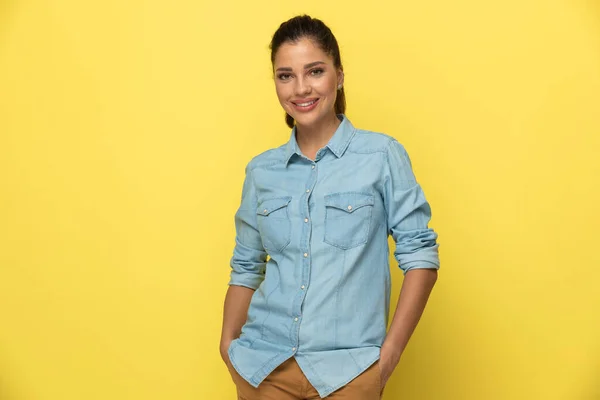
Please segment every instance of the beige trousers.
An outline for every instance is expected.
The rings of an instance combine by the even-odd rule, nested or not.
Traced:
[[[236,372],[233,366],[229,368],[233,380],[236,386],[239,400],[317,400],[321,397],[305,376],[293,357],[277,367],[256,389]],[[360,375],[341,388],[330,394],[326,399],[331,400],[380,400],[383,393],[383,388],[381,384],[381,375],[378,360]]]

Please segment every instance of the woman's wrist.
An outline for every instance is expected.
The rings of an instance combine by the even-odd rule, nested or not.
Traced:
[[[220,347],[223,351],[224,348],[226,351],[229,345],[234,339],[234,337],[233,336],[229,336],[221,339],[220,343]]]
[[[381,352],[386,354],[389,359],[387,360],[394,364],[394,365],[398,363],[404,350],[400,346],[396,346],[391,340],[386,339],[382,345]]]

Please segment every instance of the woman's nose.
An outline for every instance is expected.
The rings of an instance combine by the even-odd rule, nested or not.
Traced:
[[[305,80],[301,78],[299,79],[298,80],[297,78],[295,90],[296,88],[296,95],[304,95],[311,92],[311,88],[309,84],[309,83]]]

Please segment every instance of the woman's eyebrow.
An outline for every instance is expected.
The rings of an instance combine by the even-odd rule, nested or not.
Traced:
[[[316,61],[314,62],[309,63],[305,65],[304,64],[304,69],[308,69],[317,65],[324,64],[326,63],[322,61]],[[288,67],[281,67],[276,70],[277,71],[287,71],[291,72],[292,70],[292,68]]]
[[[325,64],[325,62],[321,61],[315,61],[317,62],[313,62],[305,65],[304,68],[307,69],[308,69],[314,66],[322,64]]]

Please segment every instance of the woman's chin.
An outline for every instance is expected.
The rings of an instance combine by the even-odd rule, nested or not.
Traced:
[[[316,112],[310,112],[312,113],[301,114],[294,117],[295,121],[297,125],[306,126],[316,125],[319,124],[319,120],[323,119],[321,115]]]

